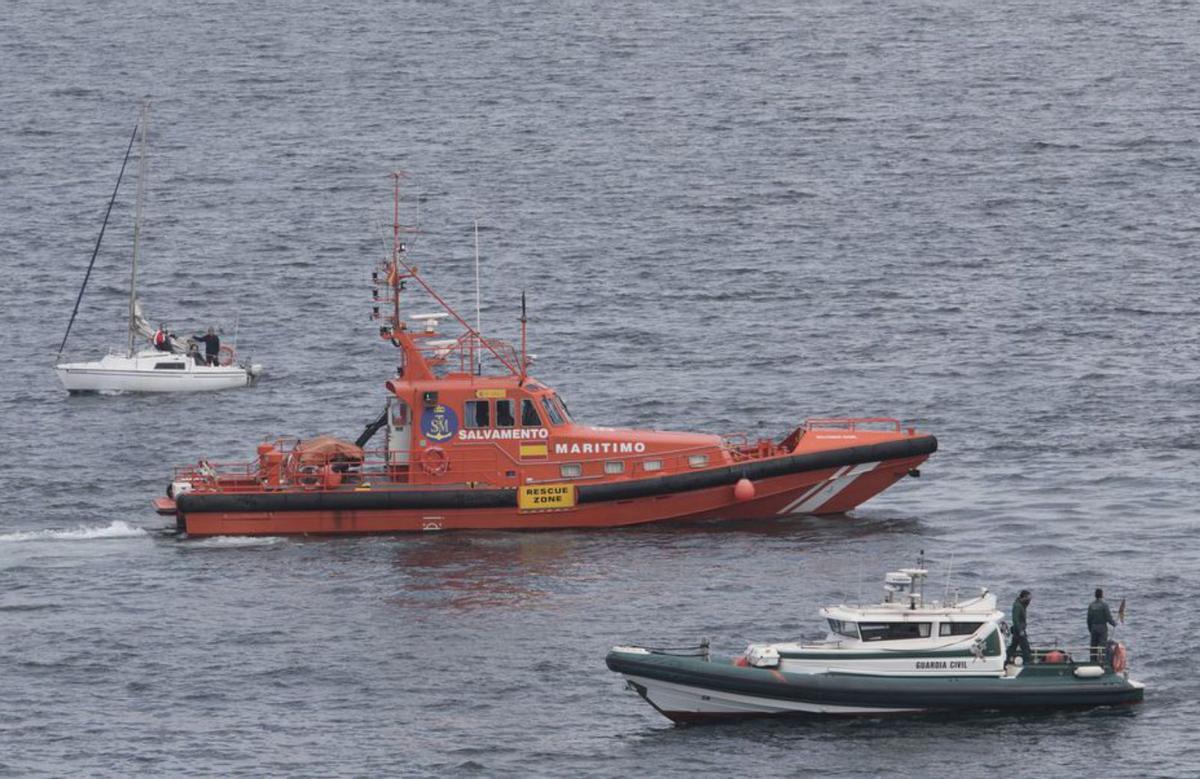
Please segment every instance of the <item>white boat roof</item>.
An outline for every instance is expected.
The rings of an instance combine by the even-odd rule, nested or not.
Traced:
[[[989,594],[956,605],[939,603],[921,604],[912,609],[907,603],[884,603],[862,606],[840,605],[820,609],[821,616],[828,619],[858,622],[868,621],[891,622],[924,621],[936,618],[946,621],[973,621],[1002,619],[1004,615],[996,607],[995,597]]]

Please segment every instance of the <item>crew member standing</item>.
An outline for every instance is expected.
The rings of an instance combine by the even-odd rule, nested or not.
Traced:
[[[220,340],[213,327],[209,327],[206,335],[194,337],[197,342],[204,343],[206,360],[207,365],[214,366],[219,365]]]
[[[1012,609],[1011,641],[1006,654],[1006,664],[1013,662],[1019,649],[1024,665],[1032,663],[1032,653],[1027,636],[1027,608],[1031,600],[1031,593],[1027,590],[1022,590],[1013,604]]]
[[[1094,590],[1095,600],[1089,604],[1087,615],[1087,621],[1090,637],[1091,658],[1092,662],[1101,662],[1104,654],[1108,639],[1108,629],[1109,625],[1116,627],[1117,623],[1114,619],[1108,604],[1103,600],[1103,591],[1100,587]]]

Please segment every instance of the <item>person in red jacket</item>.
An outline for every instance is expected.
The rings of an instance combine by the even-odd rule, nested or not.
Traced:
[[[157,350],[165,352],[171,352],[170,337],[167,331],[165,322],[158,327],[151,339],[153,345]]]

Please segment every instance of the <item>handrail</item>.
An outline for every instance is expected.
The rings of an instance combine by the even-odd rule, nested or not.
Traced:
[[[344,475],[340,486],[369,478],[373,483],[436,486],[453,484],[513,486],[513,476],[496,477],[506,471],[519,473],[522,483],[571,482],[644,478],[725,466],[787,453],[769,438],[732,447],[728,437],[717,440],[660,451],[558,454],[548,451],[545,459],[522,458],[496,441],[455,442],[445,466],[433,469],[426,461],[430,448],[401,450],[365,449],[361,460],[348,459],[342,453],[320,458],[310,453],[303,458],[306,472],[329,466]],[[291,459],[302,439],[276,439],[272,449],[282,457],[282,465],[271,484],[266,484],[266,461],[259,459],[247,461],[208,461],[175,468],[175,481],[189,481],[200,491],[239,491],[316,489],[312,484],[299,485],[294,478],[301,465]],[[578,463],[584,471],[594,469],[598,464],[619,459],[627,465],[621,473],[581,473],[577,476],[548,475],[544,469]],[[709,460],[700,466],[690,459],[703,454]],[[644,464],[660,460],[662,466],[648,471]]]
[[[865,425],[887,425],[889,429],[899,433],[902,429],[900,420],[894,418],[880,417],[849,417],[843,418],[829,417],[827,418],[818,418],[805,420],[802,427],[806,431],[830,429],[859,430]]]

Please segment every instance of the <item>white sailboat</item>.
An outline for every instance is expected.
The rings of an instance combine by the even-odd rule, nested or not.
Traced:
[[[133,135],[140,133],[138,180],[130,284],[128,342],[125,351],[112,351],[98,360],[86,362],[61,362],[62,354],[91,272],[90,265],[61,345],[55,370],[65,389],[72,393],[95,392],[190,392],[235,388],[253,384],[262,373],[262,365],[236,362],[234,348],[222,346],[216,364],[206,364],[195,345],[165,333],[159,338],[161,346],[154,345],[158,332],[150,327],[142,312],[136,291],[146,168],[146,130],[149,105],[144,105]],[[115,200],[134,139],[132,136],[113,196]],[[97,252],[104,233],[103,225],[95,248]]]

